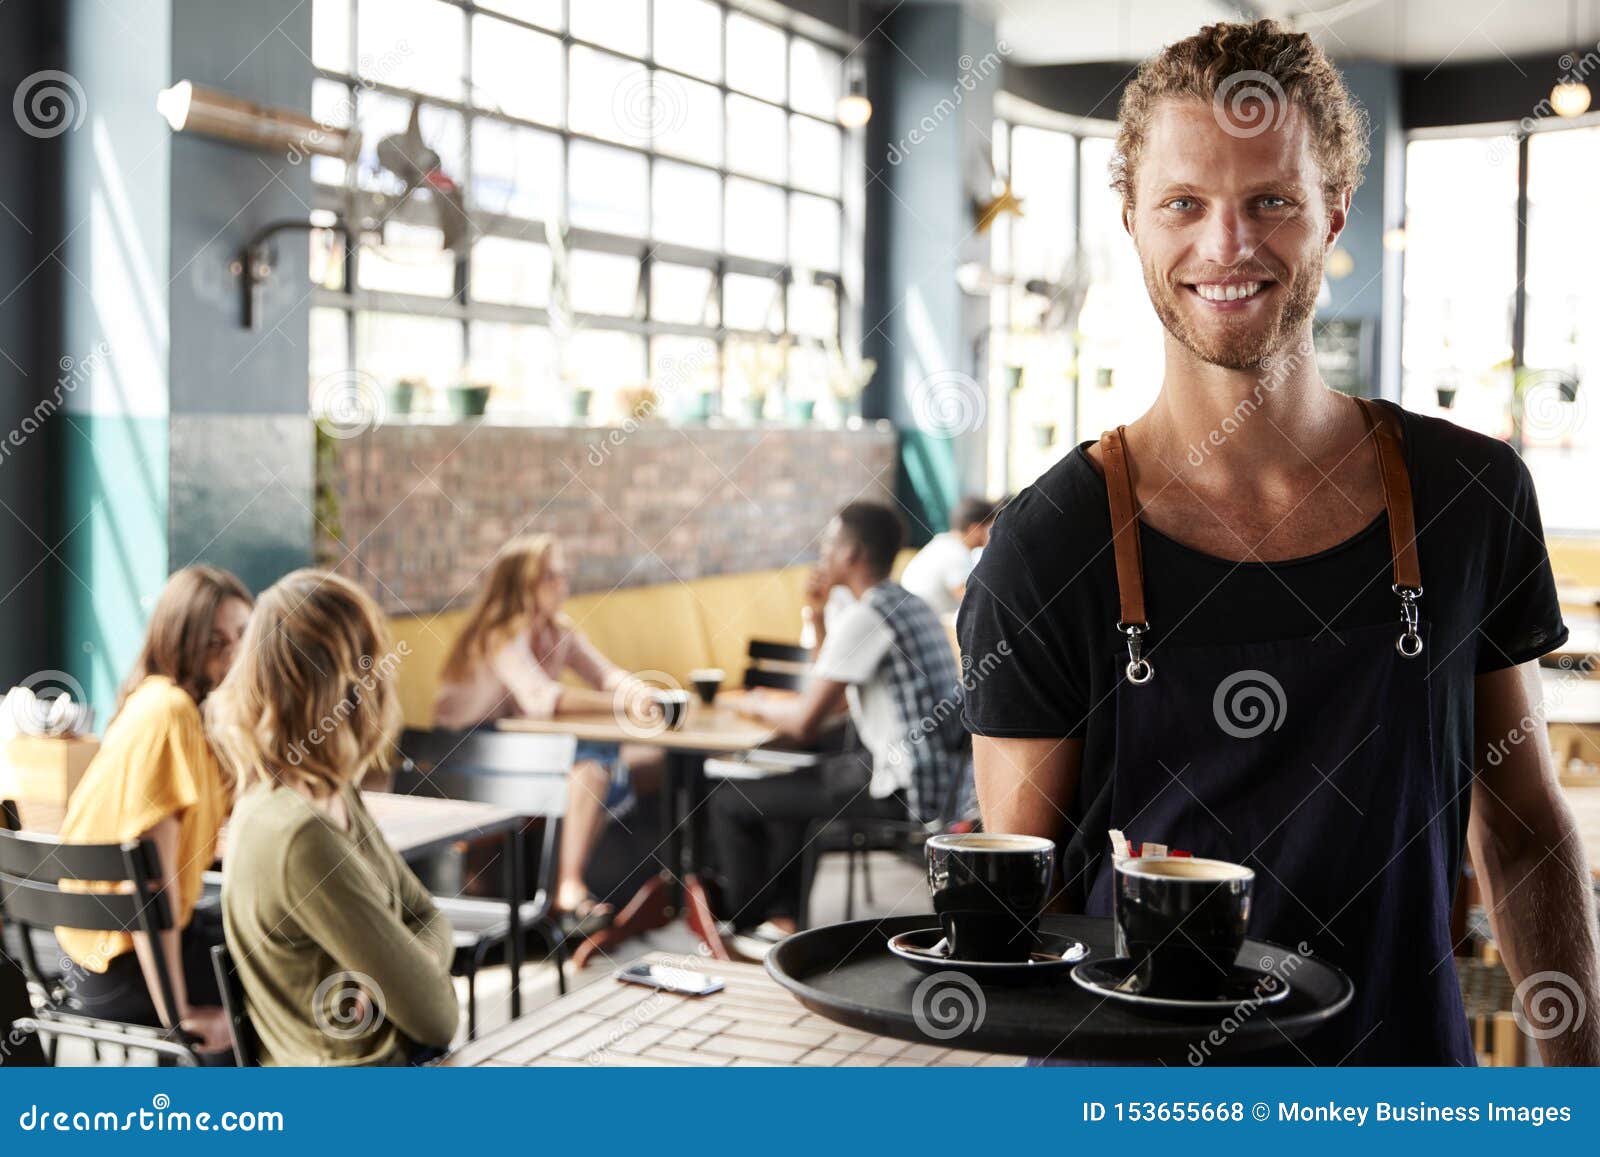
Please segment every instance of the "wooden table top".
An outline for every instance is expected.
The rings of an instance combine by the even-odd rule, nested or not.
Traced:
[[[513,810],[482,803],[377,792],[362,792],[362,798],[389,845],[403,856],[434,848],[462,839],[503,831],[521,821],[521,815]],[[66,810],[59,803],[19,803],[20,816],[25,830],[54,834],[59,831]],[[224,827],[218,851],[225,845],[227,831]]]
[[[439,1063],[446,1067],[653,1066],[720,1067],[746,1065],[864,1066],[1016,1066],[1016,1057],[941,1048],[862,1034],[810,1013],[755,964],[690,960],[656,952],[641,959],[722,977],[727,987],[705,997],[679,996],[605,978],[594,982],[463,1047]]]
[[[737,752],[764,745],[774,739],[775,731],[767,725],[740,715],[725,706],[707,706],[693,699],[685,724],[679,729],[654,731],[623,723],[611,712],[563,714],[549,719],[505,718],[496,722],[500,730],[570,735],[580,740],[613,743],[636,743],[672,750],[717,754]]]

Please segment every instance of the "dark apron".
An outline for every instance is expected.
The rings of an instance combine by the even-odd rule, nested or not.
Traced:
[[[1322,1030],[1278,1050],[1230,1056],[1226,1045],[1213,1055],[1217,1060],[1272,1064],[1475,1064],[1454,963],[1449,924],[1453,887],[1442,835],[1424,651],[1427,628],[1416,612],[1421,586],[1408,477],[1393,413],[1362,401],[1383,478],[1401,623],[1252,645],[1165,646],[1148,659],[1138,523],[1121,427],[1101,441],[1110,500],[1125,657],[1117,657],[1116,736],[1110,822],[1130,839],[1249,865],[1256,873],[1249,933],[1329,961],[1348,972],[1355,985],[1354,1002]],[[1108,851],[1100,859],[1086,910],[1109,916],[1112,860]]]

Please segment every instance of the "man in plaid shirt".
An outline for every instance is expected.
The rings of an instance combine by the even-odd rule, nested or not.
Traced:
[[[959,671],[947,633],[928,606],[889,577],[905,538],[904,523],[891,507],[861,501],[844,507],[825,530],[820,559],[808,587],[808,603],[817,638],[810,680],[798,698],[750,692],[731,696],[735,710],[773,726],[783,739],[814,746],[832,721],[847,712],[859,743],[824,758],[817,768],[759,781],[721,784],[710,801],[711,825],[730,896],[734,928],[755,928],[758,938],[772,942],[794,931],[810,889],[802,867],[805,842],[827,820],[853,818],[919,819],[930,823],[942,817],[967,759],[961,739]],[[823,610],[834,587],[846,587],[855,598],[826,621]]]

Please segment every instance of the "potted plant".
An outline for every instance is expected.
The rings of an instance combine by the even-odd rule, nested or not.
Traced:
[[[578,386],[572,390],[572,416],[578,423],[586,423],[591,413],[593,401],[593,390],[583,386]]]
[[[1442,381],[1436,385],[1436,395],[1439,408],[1447,410],[1453,408],[1458,391],[1456,383],[1452,381]]]
[[[827,365],[826,373],[829,390],[837,402],[840,414],[850,426],[860,425],[861,417],[861,395],[875,374],[876,360],[863,358],[847,358],[836,339],[830,337],[826,342]]]
[[[447,389],[446,398],[449,412],[456,421],[480,418],[484,415],[493,387],[486,383],[464,382]]]
[[[401,378],[392,383],[388,390],[388,408],[391,416],[409,415],[413,410],[418,398],[426,387],[421,380],[412,378]]]

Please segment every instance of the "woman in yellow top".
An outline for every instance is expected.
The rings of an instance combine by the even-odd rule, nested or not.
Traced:
[[[211,566],[192,566],[172,574],[155,607],[143,645],[97,753],[70,800],[61,835],[70,842],[91,843],[151,838],[159,851],[163,887],[173,911],[175,928],[159,935],[160,945],[152,946],[144,935],[57,928],[58,941],[75,967],[68,970],[67,986],[87,1014],[114,1020],[182,1028],[198,1037],[205,1052],[229,1048],[228,1030],[209,957],[209,947],[222,941],[215,919],[195,918],[204,873],[215,859],[217,838],[230,808],[231,790],[205,737],[199,705],[228,672],[251,612],[251,594],[234,575]],[[155,974],[155,949],[164,953],[177,1009],[164,1009]]]
[[[245,639],[241,659],[206,706],[206,718],[220,758],[240,785],[224,866],[223,905],[226,932],[264,1064],[284,1066],[398,1065],[439,1054],[452,1041],[460,1010],[450,971],[454,951],[452,930],[425,889],[377,829],[356,786],[367,773],[388,763],[402,719],[391,677],[395,663],[382,613],[358,587],[331,573],[302,569],[263,592]]]

